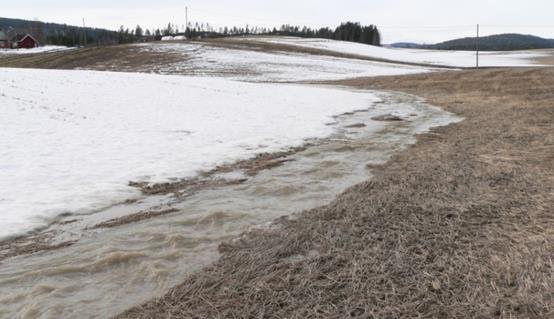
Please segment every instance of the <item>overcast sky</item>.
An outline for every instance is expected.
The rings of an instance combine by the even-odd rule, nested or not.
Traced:
[[[476,23],[482,24],[482,34],[517,32],[554,38],[554,0],[458,0],[454,1],[442,0],[283,0],[276,1],[240,0],[225,1],[219,0],[93,0],[27,0],[23,1],[5,0],[0,7],[0,16],[14,18],[35,19],[47,22],[55,22],[80,25],[84,17],[88,26],[103,27],[116,30],[121,25],[133,27],[139,24],[144,28],[162,27],[169,22],[179,25],[185,25],[185,6],[189,6],[189,21],[208,22],[214,26],[251,25],[271,27],[283,24],[306,25],[313,27],[335,26],[344,21],[356,21],[365,24],[375,24],[380,28],[385,43],[408,41],[432,43],[462,36],[474,36]]]

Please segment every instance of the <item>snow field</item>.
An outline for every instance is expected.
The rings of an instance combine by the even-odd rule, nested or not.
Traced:
[[[469,51],[454,51],[434,50],[412,49],[401,49],[380,47],[350,42],[324,39],[308,39],[292,37],[250,37],[249,40],[290,45],[308,48],[325,50],[329,51],[385,60],[403,62],[456,67],[474,67],[476,64],[475,52]],[[503,52],[480,52],[480,66],[485,67],[501,67],[499,66],[512,67],[539,66],[532,59],[546,55],[544,53],[533,51],[507,51]]]
[[[357,109],[368,108],[379,99],[370,93],[296,85],[243,83],[217,78],[83,71],[16,69],[0,69],[0,191],[0,238],[16,235],[44,225],[57,215],[64,213],[86,214],[126,199],[140,196],[137,190],[128,186],[129,181],[159,182],[191,176],[220,164],[250,157],[259,152],[275,151],[302,144],[306,139],[329,136],[334,129],[326,124],[333,121],[332,116]]]
[[[356,59],[340,58],[329,56],[284,52],[267,52],[220,48],[193,42],[184,42],[182,43],[152,43],[140,45],[141,50],[158,52],[184,54],[183,62],[171,63],[160,68],[157,72],[169,74],[181,73],[205,76],[223,76],[237,80],[261,82],[279,82],[329,80],[335,80],[359,77],[398,75],[431,72],[432,68],[368,61]]]

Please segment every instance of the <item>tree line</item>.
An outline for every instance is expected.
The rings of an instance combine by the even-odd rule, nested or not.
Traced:
[[[256,35],[271,35],[292,36],[308,38],[322,38],[355,42],[373,45],[381,45],[381,36],[377,26],[373,25],[365,26],[359,23],[350,22],[346,22],[333,29],[326,27],[324,28],[314,29],[304,26],[283,25],[279,28],[270,28],[245,25],[245,27],[221,27],[216,29],[208,23],[196,23],[187,27],[181,26],[181,31],[178,26],[170,23],[165,28],[147,31],[146,36],[153,36],[157,41],[164,36],[177,35],[183,35],[189,38],[209,38],[235,36]],[[134,34],[139,34],[139,25]]]
[[[333,29],[328,28],[312,29],[305,26],[301,28],[297,26],[284,25],[278,30],[274,28],[270,34],[274,35],[293,36],[311,38],[322,38],[345,41],[355,42],[380,46],[381,44],[381,36],[377,26],[373,25],[365,26],[358,23],[350,22],[346,22]]]
[[[349,22],[343,23],[334,29],[328,28],[315,29],[304,26],[283,25],[278,28],[271,28],[252,26],[215,27],[208,23],[191,23],[187,26],[169,23],[163,28],[146,29],[138,25],[134,28],[128,28],[121,26],[117,31],[95,28],[87,28],[62,24],[48,23],[16,19],[0,18],[0,29],[7,30],[10,36],[29,33],[42,44],[70,46],[97,45],[103,45],[153,41],[161,40],[165,36],[183,35],[189,39],[206,38],[212,38],[253,35],[273,35],[292,36],[310,38],[322,38],[356,42],[374,45],[381,45],[381,37],[378,28],[374,25],[364,26],[359,23]]]

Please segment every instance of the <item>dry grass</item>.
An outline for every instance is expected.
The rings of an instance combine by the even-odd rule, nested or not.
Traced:
[[[345,81],[340,84],[405,91],[426,97],[432,103],[466,117],[465,121],[421,136],[417,144],[374,171],[375,179],[351,188],[327,206],[304,212],[295,220],[281,219],[271,230],[250,232],[238,240],[220,245],[222,256],[218,262],[202,271],[191,275],[164,296],[127,311],[118,318],[554,318],[554,211],[554,69],[529,69],[450,72],[422,75]]]
[[[3,57],[0,61],[0,67],[40,68],[49,69],[82,69],[104,71],[137,72],[156,72],[161,67],[171,63],[187,61],[188,57],[180,53],[145,51],[134,45],[115,45],[84,48],[72,50],[28,55],[18,55]],[[299,46],[250,40],[246,40],[242,38],[223,38],[198,41],[193,42],[205,46],[212,46],[237,50],[287,53],[331,56],[379,62],[391,62],[402,65],[410,65],[449,69],[453,69],[453,67],[413,63],[374,58],[351,54],[347,54],[326,50],[310,48],[304,48]],[[151,43],[152,46],[167,44],[168,42]],[[174,44],[185,44],[189,42],[175,41]],[[185,70],[174,73],[186,73]]]
[[[0,67],[36,68],[51,69],[83,69],[103,71],[117,71],[124,72],[151,71],[162,65],[170,63],[184,61],[183,54],[171,53],[146,52],[133,45],[115,45],[113,46],[106,46],[83,48],[73,50],[26,55],[18,55],[3,57],[0,61]]]
[[[429,102],[465,117],[467,121],[420,136],[419,143],[381,167],[373,168],[374,180],[352,187],[329,205],[302,213],[294,220],[282,219],[276,222],[278,226],[265,231],[256,230],[235,241],[221,245],[222,258],[212,266],[191,275],[164,296],[127,311],[120,318],[548,318],[554,317],[554,140],[554,69],[506,69],[451,72],[409,76],[360,79],[337,82],[344,85],[402,91],[425,97]],[[132,71],[178,60],[182,56],[137,54],[129,45],[90,49],[2,59],[0,66],[107,70]],[[210,45],[269,51],[299,51],[295,48],[244,41],[250,44],[213,41]],[[329,54],[315,51],[303,53]]]

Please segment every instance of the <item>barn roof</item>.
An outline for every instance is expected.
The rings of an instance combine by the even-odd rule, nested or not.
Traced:
[[[4,32],[0,30],[0,41],[6,41],[7,39],[7,37],[5,33]]]
[[[27,37],[29,37],[34,41],[37,43],[39,42],[33,37],[29,34],[18,34],[14,37],[13,41],[17,41],[17,42],[21,41]]]

